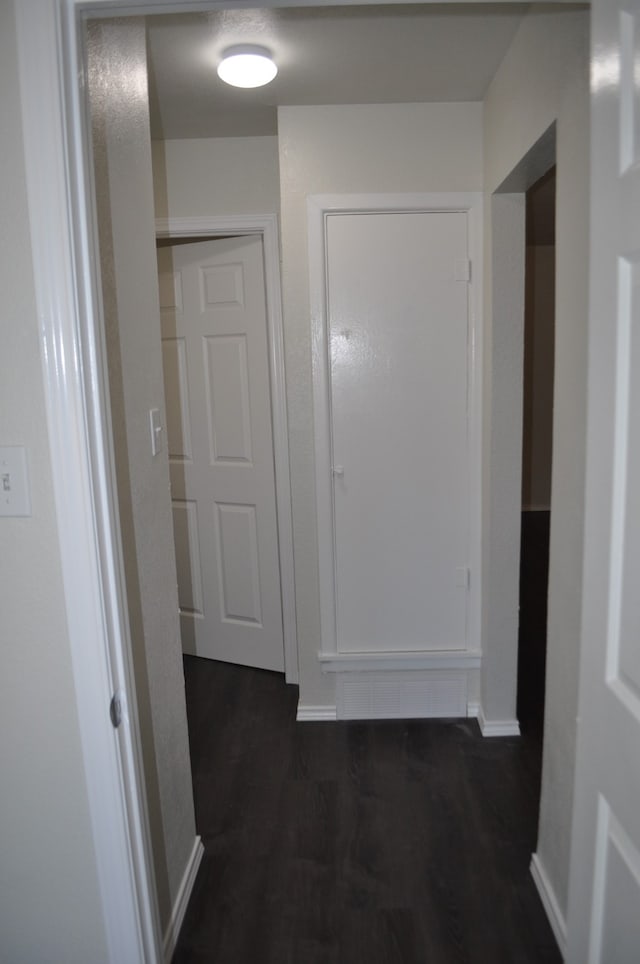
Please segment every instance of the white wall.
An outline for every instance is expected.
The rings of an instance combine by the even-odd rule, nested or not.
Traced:
[[[556,316],[552,504],[546,705],[541,810],[537,851],[563,913],[566,909],[577,703],[583,534],[587,307],[588,302],[589,168],[588,12],[547,9],[527,15],[488,91],[484,104],[485,164],[485,191],[493,193],[555,120],[557,124]],[[483,704],[490,715],[498,718],[514,709],[502,702],[505,691],[496,654],[517,646],[517,638],[504,639],[505,627],[513,634],[513,620],[503,611],[513,603],[503,591],[509,580],[507,553],[485,572],[485,596]],[[503,364],[516,364],[516,359],[501,359],[499,345],[492,342],[491,256],[488,245],[486,262],[486,354],[485,387],[489,397]],[[509,537],[498,514],[490,519],[485,501],[485,537],[490,545]],[[485,425],[485,452],[490,463],[491,441],[490,426]],[[491,205],[487,205],[487,238],[491,238]],[[510,701],[513,687],[506,687],[506,700]]]
[[[277,213],[279,209],[278,143],[276,137],[237,137],[225,138],[154,141],[152,145],[155,212],[157,218],[220,215]]]
[[[11,963],[45,961],[55,964],[82,964],[106,961],[107,953],[92,840],[64,604],[54,504],[27,215],[13,3],[0,3],[0,127],[3,137],[0,189],[0,285],[3,295],[0,307],[0,445],[23,445],[27,448],[31,485],[32,517],[0,520],[0,889],[0,958]]]
[[[314,455],[306,198],[311,194],[324,193],[477,191],[482,189],[482,109],[480,104],[408,104],[394,105],[283,107],[278,112],[283,262],[283,291],[297,608],[300,673],[300,701],[307,705],[335,704],[334,680],[322,674],[317,659],[320,643]]]
[[[144,21],[98,22],[91,29],[88,60],[100,236],[100,248],[116,464],[135,676],[161,925],[166,928],[194,842],[195,828],[183,676],[167,450],[153,458],[150,444],[149,409],[160,408],[165,426],[159,307],[154,240],[154,215],[151,179],[151,149],[146,83],[146,54]]]

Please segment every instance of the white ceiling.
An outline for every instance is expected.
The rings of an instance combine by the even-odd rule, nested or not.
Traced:
[[[149,68],[152,136],[159,139],[276,134],[276,106],[283,105],[465,101],[481,100],[511,41],[528,4],[422,4],[234,10],[148,17]],[[257,43],[271,48],[280,71],[272,85],[252,91],[230,88],[217,78],[216,69],[222,50],[235,43]]]

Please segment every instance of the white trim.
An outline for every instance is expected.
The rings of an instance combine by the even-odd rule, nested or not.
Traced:
[[[484,715],[482,705],[478,703],[477,717],[479,726],[483,737],[504,737],[521,736],[518,719],[492,720],[487,720]]]
[[[336,721],[337,718],[336,705],[321,705],[303,704],[299,703],[297,709],[296,720],[299,722],[308,722],[319,721],[323,722],[332,721]]]
[[[472,651],[446,652],[423,651],[425,652],[333,653],[319,652],[318,657],[324,673],[371,672],[390,671],[461,669],[479,669],[481,664],[481,653]]]
[[[534,853],[531,858],[530,871],[560,951],[563,961],[566,957],[567,943],[567,928],[565,918],[560,908],[556,895],[537,853]]]
[[[479,701],[467,701],[467,718],[478,719],[480,714],[481,709]]]
[[[78,78],[83,76],[82,49],[73,0],[23,0],[15,5],[31,241],[53,482],[72,668],[96,864],[109,962],[136,964],[160,959],[160,932],[130,650],[113,461],[98,282],[92,258],[96,237],[88,142],[84,133],[85,106]],[[109,720],[109,700],[119,689],[124,709],[122,725],[115,732]]]
[[[155,218],[156,236],[161,238],[184,237],[213,237],[228,232],[235,236],[262,234],[269,232],[275,232],[276,242],[278,237],[277,214],[265,214],[235,215],[189,217]]]
[[[469,434],[469,564],[471,573],[467,638],[467,646],[472,651],[479,651],[481,631],[481,499],[482,361],[482,235],[483,195],[479,192],[469,193],[437,193],[315,195],[307,198],[313,383],[313,393],[321,635],[322,654],[337,654],[335,584],[335,545],[333,499],[331,475],[331,424],[327,337],[326,330],[326,220],[328,215],[339,213],[441,211],[465,211],[468,217],[468,251],[473,273],[469,287]]]
[[[204,855],[204,848],[200,836],[195,836],[194,843],[183,874],[163,940],[163,957],[165,964],[170,964],[172,956],[175,950],[184,918],[202,859]]]
[[[482,626],[482,516],[483,507],[482,470],[483,455],[482,444],[483,410],[483,360],[484,342],[482,334],[484,330],[483,317],[484,242],[483,231],[484,195],[479,193],[460,195],[460,204],[467,204],[468,244],[468,253],[472,266],[469,290],[470,377],[469,392],[469,454],[470,460],[469,483],[469,600],[467,638],[467,645],[470,650],[481,650]]]
[[[325,320],[327,315],[326,288],[325,210],[322,198],[311,197],[307,198],[310,313],[312,362],[313,413],[315,452],[316,503],[319,579],[321,651],[337,653],[335,588],[334,523],[333,498],[330,471],[332,461],[330,396],[328,378],[328,352]]]
[[[156,235],[161,238],[175,238],[229,235],[238,236],[260,234],[263,244],[268,335],[273,439],[283,624],[285,676],[287,683],[297,683],[299,679],[296,616],[290,477],[286,397],[283,324],[281,293],[278,221],[275,214],[156,219]]]

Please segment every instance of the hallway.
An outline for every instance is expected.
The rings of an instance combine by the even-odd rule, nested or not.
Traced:
[[[455,962],[506,964],[560,962],[560,956],[528,870],[535,844],[540,771],[540,737],[534,730],[523,738],[482,739],[475,721],[380,721],[369,723],[295,723],[297,691],[276,674],[187,657],[185,669],[197,826],[206,849],[173,963],[214,962],[221,964],[448,964]]]

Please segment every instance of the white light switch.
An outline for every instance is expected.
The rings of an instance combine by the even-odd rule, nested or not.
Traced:
[[[26,450],[21,446],[0,447],[0,517],[19,516],[31,516],[31,508]]]
[[[162,451],[162,433],[161,414],[159,409],[155,408],[150,410],[149,414],[150,422],[151,441],[152,455],[155,456]]]

